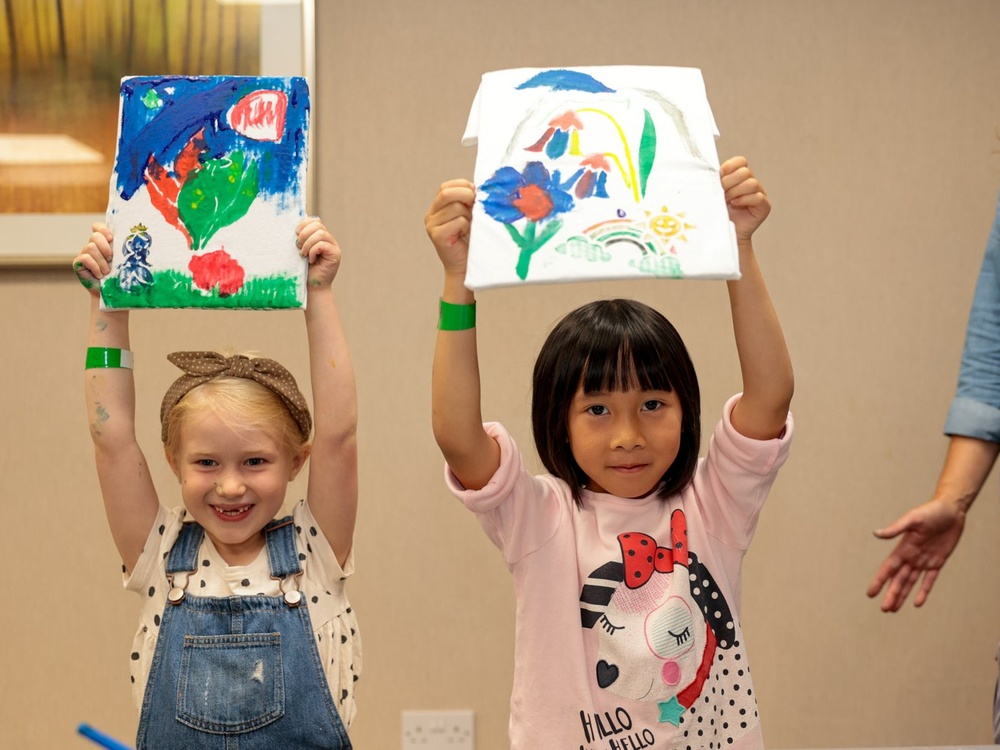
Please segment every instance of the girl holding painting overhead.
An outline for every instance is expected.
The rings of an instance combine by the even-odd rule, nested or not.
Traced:
[[[343,588],[353,569],[352,544],[357,504],[356,395],[353,371],[332,291],[341,256],[339,246],[318,218],[302,220],[294,242],[308,262],[306,323],[313,402],[312,414],[292,375],[274,360],[209,352],[177,352],[168,357],[182,372],[160,405],[165,456],[179,482],[183,508],[162,506],[135,434],[135,402],[127,311],[100,310],[98,283],[110,270],[112,232],[99,223],[73,266],[91,296],[90,336],[85,377],[88,415],[107,518],[122,561],[126,587],[142,596],[140,622],[131,657],[133,692],[141,711],[137,748],[351,748],[347,730],[355,714],[354,685],[362,666],[356,619]],[[307,495],[288,516],[278,518],[288,486],[310,459]]]
[[[661,314],[646,305],[627,299],[601,300],[572,311],[553,328],[535,363],[531,409],[535,446],[548,474],[531,475],[512,436],[499,424],[482,421],[474,294],[464,286],[475,185],[463,179],[444,182],[424,219],[445,273],[432,382],[433,430],[447,463],[448,488],[476,515],[513,575],[517,606],[514,680],[509,728],[512,748],[595,749],[654,747],[761,748],[763,740],[740,618],[741,567],[765,498],[788,453],[791,436],[792,369],[782,332],[755,258],[751,236],[771,210],[769,200],[742,156],[723,162],[720,178],[736,233],[742,278],[727,283],[744,390],[727,401],[704,458],[700,459],[700,393],[693,365],[676,330]]]

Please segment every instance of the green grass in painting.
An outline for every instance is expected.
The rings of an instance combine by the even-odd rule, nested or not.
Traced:
[[[117,278],[108,278],[101,287],[105,306],[112,308],[185,308],[189,307],[234,309],[239,308],[302,308],[297,296],[297,280],[283,276],[259,277],[248,280],[237,293],[220,297],[217,288],[208,293],[195,287],[191,277],[175,271],[153,272],[153,284],[127,292],[122,290]]]

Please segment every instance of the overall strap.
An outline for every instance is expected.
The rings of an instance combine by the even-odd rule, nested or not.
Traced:
[[[277,519],[269,523],[264,529],[269,564],[272,578],[283,579],[289,575],[299,575],[302,571],[296,546],[296,531],[292,516],[290,515],[281,519]]]
[[[180,572],[193,572],[197,570],[198,564],[198,552],[204,537],[204,529],[196,522],[184,522],[181,527],[178,537],[170,551],[166,565],[166,571],[168,575]]]

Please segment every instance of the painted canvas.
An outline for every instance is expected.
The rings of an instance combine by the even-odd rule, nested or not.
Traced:
[[[477,187],[466,286],[476,289],[532,283],[631,278],[739,278],[739,267],[735,236],[724,201],[715,142],[718,133],[700,70],[691,68],[622,66],[563,69],[513,69],[484,74],[471,111],[462,144],[478,146],[474,180]]]
[[[115,236],[111,274],[102,282],[102,305],[107,308],[304,308],[307,264],[295,247],[295,227],[305,214],[309,92],[305,78],[215,76],[205,77],[158,76],[122,79],[117,150],[111,182],[107,221]]]

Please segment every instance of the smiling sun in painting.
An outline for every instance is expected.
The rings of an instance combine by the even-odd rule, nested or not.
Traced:
[[[668,207],[663,205],[659,214],[654,214],[650,211],[646,211],[648,229],[658,240],[670,240],[675,239],[687,242],[687,236],[683,233],[689,229],[694,229],[695,225],[688,223],[684,221],[685,213],[671,214]]]

